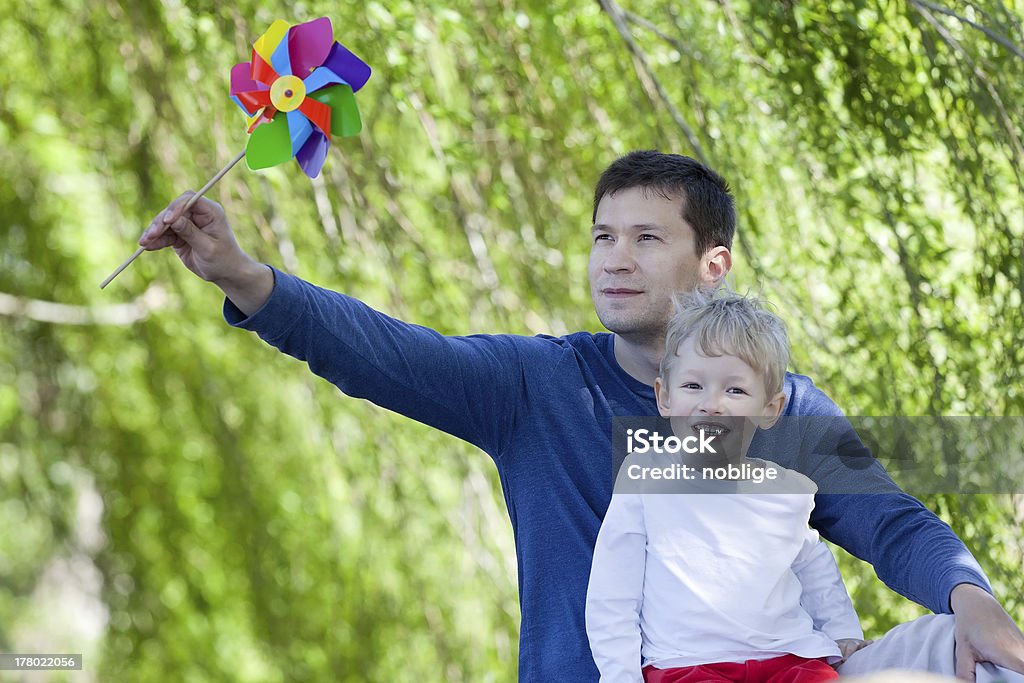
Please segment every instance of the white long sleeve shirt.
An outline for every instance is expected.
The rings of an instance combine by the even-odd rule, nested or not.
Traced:
[[[642,682],[641,667],[676,668],[715,662],[740,662],[792,653],[802,657],[840,659],[836,639],[864,637],[832,554],[808,525],[816,485],[799,473],[772,464],[781,474],[776,483],[704,482],[695,485],[697,491],[733,490],[737,493],[615,493],[597,538],[586,604],[587,633],[602,683]]]

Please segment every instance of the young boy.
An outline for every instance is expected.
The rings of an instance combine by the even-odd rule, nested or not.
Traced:
[[[665,354],[655,386],[660,414],[670,419],[675,437],[711,436],[708,452],[677,456],[688,475],[671,481],[646,477],[651,470],[629,458],[621,468],[614,495],[597,539],[586,603],[586,629],[602,683],[703,683],[709,681],[743,681],[747,683],[811,683],[839,678],[832,666],[864,645],[862,631],[832,555],[808,524],[816,486],[801,474],[761,460],[745,457],[756,429],[769,429],[778,419],[785,400],[782,385],[789,352],[784,323],[752,299],[723,292],[685,296],[669,326]]]

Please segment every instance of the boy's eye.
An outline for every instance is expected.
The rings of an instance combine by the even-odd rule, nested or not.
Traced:
[[[682,389],[697,390],[701,388],[699,384],[691,382],[689,383],[683,383],[681,386]]]
[[[597,234],[594,238],[595,243],[596,242],[604,241],[608,241],[612,240],[611,235],[605,234]]]
[[[730,393],[738,394],[742,395],[746,395],[747,393],[743,388],[739,387],[732,387],[727,391]]]

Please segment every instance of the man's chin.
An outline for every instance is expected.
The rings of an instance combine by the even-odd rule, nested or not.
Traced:
[[[667,322],[650,315],[635,314],[629,315],[623,315],[618,312],[598,311],[598,316],[603,326],[611,332],[631,342],[644,343],[651,340],[663,340],[667,329]]]

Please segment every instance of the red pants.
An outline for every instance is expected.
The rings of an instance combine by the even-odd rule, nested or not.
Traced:
[[[765,660],[749,660],[743,663],[718,663],[660,670],[650,666],[643,668],[644,683],[815,683],[839,679],[839,675],[830,665],[819,659],[807,659],[791,654]]]

